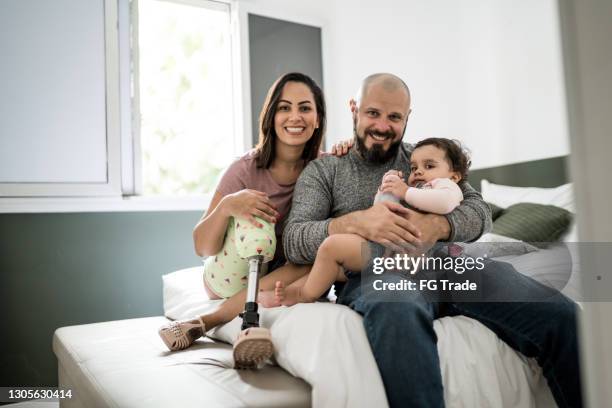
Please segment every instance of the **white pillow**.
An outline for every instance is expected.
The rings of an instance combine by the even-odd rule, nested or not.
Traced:
[[[512,255],[520,255],[536,251],[539,249],[532,245],[516,239],[501,235],[492,233],[485,233],[477,241],[468,244],[458,243],[458,245],[462,246],[464,255],[476,258],[480,256],[497,257]]]
[[[484,200],[500,207],[505,208],[517,203],[526,202],[541,204],[546,205],[551,205],[565,209],[575,215],[575,206],[572,182],[553,188],[523,187],[518,187],[495,184],[491,183],[484,178],[481,182],[481,192]],[[563,242],[578,242],[576,223],[574,219],[568,231],[561,239]]]
[[[523,241],[502,235],[493,233],[485,233],[475,242],[484,243],[519,243]],[[538,249],[534,246],[535,250]]]
[[[485,179],[481,180],[481,190],[483,199],[502,208],[506,208],[514,204],[525,202],[547,205],[553,205],[567,210],[575,214],[575,207],[572,183],[565,184],[554,188],[518,187],[494,184]]]

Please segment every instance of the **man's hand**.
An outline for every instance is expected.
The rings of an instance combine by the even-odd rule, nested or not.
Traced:
[[[421,246],[418,248],[420,252],[424,253],[432,247],[438,240],[446,240],[450,235],[450,226],[445,216],[428,213],[422,213],[409,209],[405,208],[404,216],[409,220],[414,227],[421,232],[420,238]]]
[[[420,247],[422,244],[420,231],[409,218],[412,211],[396,203],[386,201],[378,203],[366,210],[359,212],[359,225],[356,232],[368,240],[379,243],[394,250],[404,250],[408,248]]]
[[[427,251],[437,240],[446,240],[450,235],[450,225],[444,216],[433,214],[425,214],[406,208],[399,204],[387,201],[378,203],[366,210],[353,212],[332,220],[327,228],[330,235],[342,233],[357,234],[368,240],[379,243],[395,251],[418,256]]]

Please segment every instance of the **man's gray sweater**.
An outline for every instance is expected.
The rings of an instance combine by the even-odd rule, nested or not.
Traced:
[[[342,157],[328,156],[310,162],[303,171],[296,183],[291,210],[284,229],[283,244],[287,259],[296,264],[310,264],[314,262],[318,248],[328,235],[328,225],[332,219],[355,211],[367,209],[372,206],[375,195],[385,173],[391,169],[400,170],[407,176],[410,168],[409,162],[412,146],[408,144],[402,144],[396,158],[384,164],[372,164],[365,161],[353,146],[348,154]],[[470,242],[491,229],[491,214],[489,206],[483,201],[480,194],[467,183],[460,183],[464,198],[460,206],[447,215],[451,230],[449,241]]]

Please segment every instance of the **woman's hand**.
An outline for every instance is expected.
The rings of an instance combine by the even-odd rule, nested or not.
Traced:
[[[353,139],[346,139],[348,140],[341,141],[332,145],[331,152],[332,155],[340,157],[346,155],[350,149],[353,145],[354,141]]]
[[[391,193],[396,197],[400,199],[404,199],[408,186],[401,178],[401,172],[397,173],[392,173],[388,172],[383,178],[383,182],[379,190],[384,193]]]
[[[277,211],[275,206],[265,193],[258,191],[249,189],[245,189],[226,196],[223,200],[223,209],[226,215],[246,219],[260,229],[263,225],[255,219],[256,216],[273,224],[276,223],[280,215]]]

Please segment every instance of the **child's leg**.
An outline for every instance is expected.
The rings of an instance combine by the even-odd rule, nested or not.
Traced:
[[[227,323],[237,316],[243,309],[246,299],[246,288],[223,302],[215,312],[203,315],[190,320],[176,321],[162,326],[159,330],[159,334],[162,339],[168,348],[172,351],[184,349],[188,347],[198,338],[204,335],[203,328],[207,331],[221,324]],[[291,283],[309,271],[310,266],[297,266],[289,264],[277,269],[260,279],[260,286],[264,289],[272,289],[276,281]]]
[[[268,291],[273,298],[272,305],[268,307],[275,307],[284,305],[286,306],[290,306],[299,302],[293,300],[299,296],[301,289],[304,285],[308,279],[308,275],[306,275],[287,286],[282,281],[276,281],[274,291]],[[339,281],[344,281],[344,279],[336,279]],[[302,303],[309,303],[311,302],[302,301]]]
[[[363,244],[368,242],[358,235],[350,234],[338,234],[327,237],[318,250],[314,265],[308,275],[285,288],[282,282],[275,287],[275,293],[278,301],[282,304],[288,306],[301,302],[314,302],[336,281],[345,281],[344,270],[359,271],[364,267],[362,252]]]
[[[244,289],[228,299],[220,305],[219,309],[211,313],[201,316],[207,331],[219,325],[224,324],[234,319],[239,313],[243,311],[244,305],[246,301],[246,289]],[[301,277],[307,274],[311,267],[310,265],[295,265],[289,263],[269,273],[260,279],[259,284],[260,291],[270,291],[274,289],[275,282],[279,281],[287,285],[292,283]],[[197,317],[193,323],[198,323]]]
[[[227,298],[215,312],[201,316],[207,330],[230,321],[242,311],[246,298],[246,288],[248,279],[249,269],[248,262],[241,257],[241,250],[243,255],[261,253],[266,260],[273,257],[276,244],[273,225],[263,221],[259,220],[266,228],[258,229],[254,227],[246,220],[230,218],[222,250],[215,257],[210,257],[205,261],[204,286],[211,299]],[[285,281],[289,284],[308,271],[288,264],[260,279],[260,288],[271,288],[276,280]]]
[[[211,295],[211,299],[227,298],[215,312],[200,316],[194,319],[169,323],[158,330],[159,334],[170,350],[179,350],[190,346],[196,339],[205,334],[203,330],[207,331],[221,324],[231,321],[242,311],[246,300],[246,286],[248,279],[249,267],[247,262],[240,257],[240,250],[246,253],[261,254],[266,259],[272,259],[276,242],[273,226],[269,225],[267,231],[251,231],[244,222],[231,218],[226,233],[222,250],[216,256],[207,258],[204,267],[204,282],[205,290]],[[272,289],[276,281],[291,283],[309,271],[310,266],[296,266],[288,264],[261,278],[259,285],[263,290]]]

